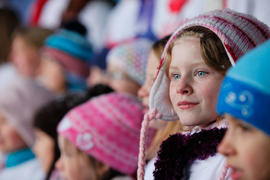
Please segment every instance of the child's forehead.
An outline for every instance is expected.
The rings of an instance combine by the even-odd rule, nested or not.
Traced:
[[[72,143],[65,137],[61,135],[58,136],[58,141],[60,146],[62,149],[63,150],[67,152],[73,153],[78,152],[78,151],[75,145]]]
[[[228,119],[229,124],[232,125],[241,125],[250,127],[254,128],[256,128],[246,122],[236,117],[235,117],[232,115],[226,113],[224,116],[227,121]]]

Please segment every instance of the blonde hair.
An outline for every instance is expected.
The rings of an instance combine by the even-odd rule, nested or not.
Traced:
[[[200,39],[200,46],[204,62],[211,68],[223,75],[225,75],[226,72],[231,66],[230,60],[222,43],[218,36],[213,32],[210,30],[204,27],[199,26],[195,26],[186,29],[181,33],[177,36],[177,38],[173,40],[171,44],[169,45],[168,50],[166,53],[167,64],[166,65],[166,69],[167,77],[172,57],[171,59],[172,54],[172,50],[177,40],[181,39],[183,37],[195,37]]]
[[[150,146],[147,148],[146,152],[146,156],[149,160],[154,158],[155,156],[156,158],[157,152],[162,142],[167,139],[170,135],[181,132],[182,128],[180,121],[170,121],[172,122],[167,122],[166,127],[163,129],[157,131],[152,141]]]

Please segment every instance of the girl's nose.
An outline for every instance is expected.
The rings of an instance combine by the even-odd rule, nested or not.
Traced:
[[[177,93],[184,95],[189,95],[193,93],[193,89],[190,82],[189,81],[189,80],[183,78],[183,79],[180,80],[176,90],[177,90]]]
[[[219,150],[217,151],[227,157],[235,154],[236,152],[236,151],[233,145],[233,139],[230,139],[230,135],[229,133],[231,132],[226,132],[226,134],[223,139],[221,143],[219,145],[217,150]]]

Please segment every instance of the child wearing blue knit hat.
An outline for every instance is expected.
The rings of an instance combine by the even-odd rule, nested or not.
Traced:
[[[231,179],[270,180],[270,118],[269,114],[270,100],[270,80],[268,75],[270,68],[270,39],[268,41],[254,50],[248,53],[239,60],[235,67],[229,70],[222,84],[217,105],[217,110],[219,114],[223,114],[229,122],[229,128],[224,138],[218,148],[219,152],[226,156],[227,162],[227,166],[232,169]]]
[[[93,53],[91,44],[88,41],[85,36],[85,32],[77,29],[70,29],[69,27],[61,29],[57,32],[46,39],[41,55],[41,62],[40,79],[43,84],[50,89],[59,93],[67,91],[83,91],[86,87],[86,80],[89,74],[89,70],[90,68],[89,63],[92,57]],[[83,27],[78,21],[76,26],[80,25]],[[71,23],[74,24],[73,20]]]

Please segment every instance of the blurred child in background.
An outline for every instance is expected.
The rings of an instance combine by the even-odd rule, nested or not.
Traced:
[[[270,41],[267,42],[245,55],[237,62],[235,67],[229,70],[222,84],[218,99],[217,108],[217,112],[225,116],[229,123],[229,127],[224,138],[218,148],[218,151],[226,157],[228,167],[232,169],[231,178],[239,180],[266,180],[270,179],[270,120],[269,116],[270,98],[270,80],[267,75],[270,68]]]
[[[60,169],[63,178],[71,180],[84,179],[101,180],[110,179],[121,176],[125,176],[127,179],[131,179],[135,174],[137,167],[137,160],[139,143],[140,129],[143,116],[143,107],[139,101],[132,95],[125,93],[111,93],[106,95],[102,95],[94,98],[87,102],[71,110],[63,119],[58,126],[59,142],[61,153],[61,157],[56,166]]]
[[[36,110],[43,105],[53,98],[54,98],[54,94],[33,82],[25,79],[15,79],[17,80],[1,91],[0,104],[0,150],[5,156],[5,168],[0,171],[0,179],[7,180],[17,179],[19,175],[21,180],[26,180],[33,179],[40,180],[44,179],[44,172],[43,172],[39,162],[35,157],[31,149],[34,142],[33,118]]]
[[[152,41],[145,39],[135,39],[134,41],[128,42],[111,49],[107,57],[107,76],[109,85],[117,92],[127,92],[134,95],[137,95],[137,92],[143,83],[145,79],[145,72],[147,63],[147,59],[151,49]]]
[[[15,69],[13,65],[9,62],[9,57],[8,57],[10,52],[12,41],[12,35],[14,31],[19,25],[19,20],[15,11],[9,8],[5,8],[3,7],[1,8],[0,9],[0,40],[1,38],[0,45],[0,88],[4,87],[11,82],[12,79],[16,77],[17,74]]]
[[[40,50],[43,45],[44,42],[47,37],[52,34],[53,31],[51,30],[39,27],[20,27],[14,32],[13,37],[12,45],[10,55],[10,59],[11,61],[14,65],[19,75],[26,77],[34,78],[37,76],[40,63]]]
[[[40,82],[46,87],[58,93],[63,93],[67,91],[83,91],[86,87],[86,80],[89,74],[89,63],[91,59],[93,54],[91,45],[86,38],[86,30],[84,26],[75,20],[66,24],[64,28],[47,38],[41,54],[41,62],[39,78]]]
[[[60,152],[57,140],[57,125],[67,112],[76,106],[85,102],[91,97],[106,93],[112,92],[112,89],[110,87],[102,85],[97,85],[88,89],[87,91],[78,93],[69,93],[65,95],[59,97],[51,101],[42,107],[38,110],[34,120],[34,124],[36,139],[33,149],[34,152],[39,159],[46,174],[46,180],[52,180],[56,179],[59,175],[58,171],[55,170],[55,164],[57,160],[58,160],[60,156]]]

